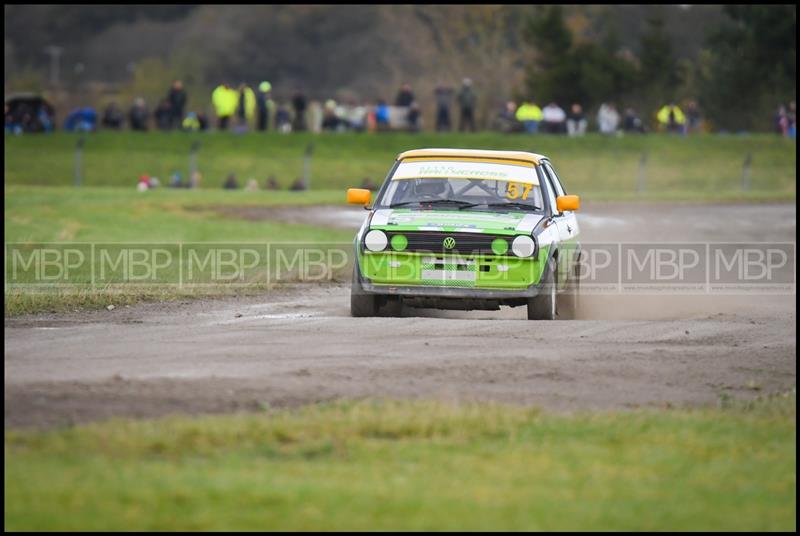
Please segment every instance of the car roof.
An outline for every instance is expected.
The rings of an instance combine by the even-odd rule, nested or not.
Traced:
[[[406,151],[398,155],[397,160],[401,160],[413,157],[459,157],[478,158],[501,159],[514,160],[530,162],[537,166],[543,160],[547,160],[547,157],[535,153],[520,151],[484,150],[468,149],[444,148],[427,148]]]

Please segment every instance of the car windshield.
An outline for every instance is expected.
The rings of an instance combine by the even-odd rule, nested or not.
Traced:
[[[527,162],[513,163],[500,163],[481,161],[441,160],[423,160],[407,159],[398,165],[382,195],[376,204],[376,208],[440,208],[452,210],[515,211],[541,212],[543,205],[542,194],[535,168]]]

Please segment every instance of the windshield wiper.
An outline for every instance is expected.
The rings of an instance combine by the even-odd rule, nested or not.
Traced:
[[[454,204],[459,206],[459,208],[465,208],[478,205],[480,203],[474,203],[461,200],[445,199],[440,199],[438,200],[422,201],[419,203],[438,204]]]
[[[452,204],[457,205],[459,209],[468,208],[484,204],[482,203],[474,203],[460,200],[444,199],[437,199],[435,200],[409,201],[390,204],[387,208],[393,208],[415,204],[424,205],[447,204]]]
[[[541,210],[541,208],[536,206],[524,203],[518,202],[504,202],[500,203],[486,203],[486,207],[511,207],[533,211]]]

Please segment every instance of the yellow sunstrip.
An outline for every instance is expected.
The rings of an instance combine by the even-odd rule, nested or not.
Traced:
[[[532,187],[540,184],[534,169],[535,165],[522,161],[518,164],[502,160],[488,159],[446,158],[415,157],[401,161],[391,180],[428,179],[483,180],[509,182],[518,186],[509,186],[508,197],[512,199],[522,198],[526,199]]]
[[[510,165],[533,168],[536,165],[532,162],[520,160],[506,159],[496,159],[481,157],[455,157],[444,156],[440,157],[408,157],[403,159],[402,162],[429,161],[458,161],[484,163],[492,163],[506,165]]]

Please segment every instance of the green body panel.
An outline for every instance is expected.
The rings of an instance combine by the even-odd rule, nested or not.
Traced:
[[[514,235],[519,233],[516,229],[520,222],[530,212],[510,213],[467,211],[393,209],[389,218],[388,223],[383,225],[371,225],[370,229],[377,229],[387,231],[418,231],[427,228],[435,228],[444,232],[481,232],[504,235]]]
[[[512,256],[440,254],[385,251],[380,253],[358,252],[360,275],[377,285],[437,286],[467,288],[520,290],[536,284],[540,281],[548,257],[549,247],[543,247],[538,251],[538,256],[524,259]],[[432,272],[443,271],[463,273],[464,279],[453,280],[430,277]],[[507,271],[498,271],[498,265],[508,267]]]

